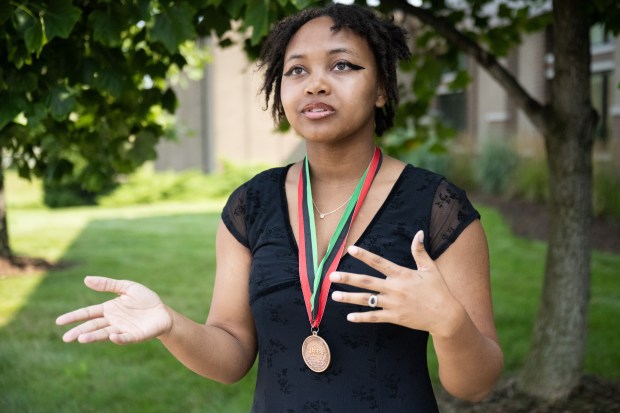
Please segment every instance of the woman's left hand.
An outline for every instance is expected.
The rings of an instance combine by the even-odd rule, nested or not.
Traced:
[[[345,284],[365,289],[372,292],[349,293],[338,291],[332,292],[332,299],[339,302],[370,306],[372,295],[376,296],[376,310],[349,314],[347,319],[352,322],[391,323],[415,329],[427,331],[431,333],[447,333],[450,328],[451,310],[461,305],[452,294],[437,266],[425,250],[423,242],[424,233],[420,230],[414,237],[411,248],[412,254],[418,268],[414,270],[400,266],[375,254],[355,246],[348,247],[348,253],[385,275],[385,279],[353,273],[335,272],[330,275],[330,280],[335,283]]]

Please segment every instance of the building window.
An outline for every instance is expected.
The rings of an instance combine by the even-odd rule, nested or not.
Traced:
[[[603,24],[598,24],[591,27],[590,36],[591,45],[594,46],[599,45],[603,45],[611,43],[612,38],[609,31]]]
[[[467,127],[466,100],[466,93],[463,87],[466,84],[468,76],[464,76],[465,72],[468,68],[469,61],[467,55],[463,53],[458,53],[455,57],[454,65],[452,69],[445,69],[449,66],[444,66],[442,77],[441,84],[438,90],[434,107],[434,112],[438,119],[447,126],[455,130],[457,134],[465,131]]]
[[[611,73],[613,72],[598,72],[591,75],[591,94],[593,107],[595,108],[599,115],[599,120],[595,130],[595,136],[604,141],[608,139],[609,135],[609,107],[611,92],[611,87],[613,82],[610,81]]]
[[[459,91],[459,92],[437,95],[436,107],[437,115],[440,120],[448,126],[455,130],[458,133],[465,131],[467,126],[466,117],[466,95],[464,91]]]

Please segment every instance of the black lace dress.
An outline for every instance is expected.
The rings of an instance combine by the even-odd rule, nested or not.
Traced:
[[[249,287],[251,308],[257,331],[259,354],[257,379],[252,413],[305,412],[357,413],[366,412],[438,412],[429,377],[426,357],[428,333],[390,324],[357,324],[346,321],[346,315],[352,312],[367,311],[368,307],[339,303],[329,299],[320,328],[320,334],[330,346],[331,364],[324,373],[315,373],[305,366],[301,353],[302,342],[311,333],[299,280],[297,246],[290,224],[285,189],[285,179],[289,167],[270,169],[259,174],[236,190],[229,199],[222,213],[223,222],[236,239],[251,251],[252,261]],[[425,245],[432,258],[437,258],[456,239],[463,229],[479,216],[463,192],[438,175],[422,169],[407,165],[382,206],[356,244],[400,265],[415,268],[410,248],[413,236],[420,229],[425,231]],[[340,260],[339,270],[384,277],[379,273],[347,254]],[[356,291],[353,287],[332,284],[332,290]]]

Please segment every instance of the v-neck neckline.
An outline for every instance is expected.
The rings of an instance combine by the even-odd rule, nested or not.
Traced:
[[[279,184],[279,189],[281,201],[280,206],[282,210],[282,214],[291,249],[298,257],[299,253],[299,248],[298,241],[294,233],[289,212],[289,203],[286,194],[286,180],[289,170],[295,164],[288,164],[283,170]],[[409,169],[414,168],[411,164],[406,164],[400,173],[382,204],[360,235],[351,245],[358,245],[367,235],[375,224],[380,218],[390,201],[395,195],[396,191],[403,181],[405,174]],[[342,259],[349,255],[345,249]]]

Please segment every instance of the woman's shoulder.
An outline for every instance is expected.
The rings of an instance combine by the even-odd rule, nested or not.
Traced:
[[[258,173],[235,189],[229,196],[227,201],[222,211],[222,220],[231,233],[238,239],[241,244],[249,248],[248,233],[249,229],[247,223],[255,220],[262,210],[267,210],[260,207],[272,203],[274,199],[278,199],[278,195],[290,165],[287,166],[271,168]]]

